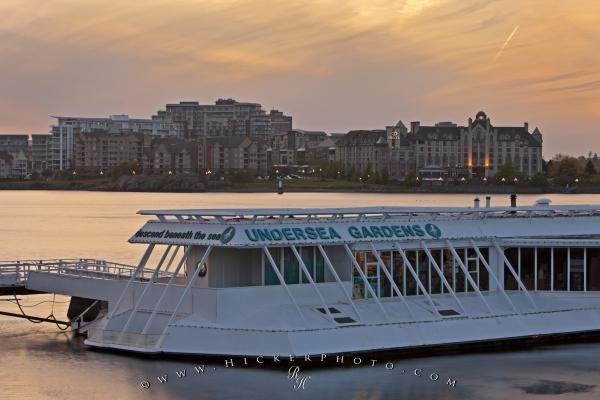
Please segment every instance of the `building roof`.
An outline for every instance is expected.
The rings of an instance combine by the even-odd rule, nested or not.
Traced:
[[[438,139],[447,140],[460,140],[460,133],[463,128],[456,126],[420,126],[416,134],[413,133],[415,140],[427,140],[431,139],[440,140]]]
[[[529,133],[525,127],[521,126],[522,127],[497,127],[493,128],[498,132],[498,141],[513,141],[517,140],[526,141],[529,146],[541,146],[541,143],[533,136]]]
[[[337,142],[337,146],[365,145],[387,145],[387,135],[385,130],[354,130],[347,133],[344,137],[340,138]]]
[[[396,128],[407,129],[404,123],[400,120],[393,126]]]
[[[253,142],[248,136],[234,135],[236,136],[213,137],[207,138],[207,142],[211,144],[217,144],[223,147],[234,148],[242,146],[247,146]]]

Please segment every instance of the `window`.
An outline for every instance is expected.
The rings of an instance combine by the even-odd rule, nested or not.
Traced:
[[[559,291],[563,291],[567,289],[568,249],[566,248],[553,248],[554,255],[553,274],[554,279],[553,286],[552,290]]]
[[[271,248],[269,251],[286,284],[310,283],[308,279],[304,273],[293,251],[289,248]],[[325,265],[324,260],[318,249],[314,247],[296,247],[307,270],[315,283],[325,282],[325,275],[324,271]],[[263,258],[264,285],[276,285],[280,284],[279,280],[270,263],[265,254]]]
[[[517,290],[518,286],[517,282],[515,278],[511,272],[508,264],[504,263],[504,290]],[[506,258],[514,270],[518,269],[519,257],[519,248],[508,248],[504,250],[504,254]]]

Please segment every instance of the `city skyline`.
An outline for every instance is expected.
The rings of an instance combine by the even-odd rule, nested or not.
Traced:
[[[235,1],[198,1],[129,3],[116,8],[95,0],[79,6],[70,0],[38,2],[8,0],[0,5],[3,22],[0,51],[0,133],[47,132],[51,114],[98,116],[126,113],[132,116],[150,117],[164,103],[193,99],[207,104],[222,96],[262,103],[267,111],[273,107],[294,116],[294,127],[334,132],[385,127],[400,119],[430,124],[441,121],[460,122],[482,109],[499,125],[520,125],[524,121],[544,132],[544,155],[547,159],[556,153],[585,154],[600,147],[598,128],[600,120],[599,21],[592,1],[553,2],[527,1],[422,1],[332,2],[287,2],[278,7]]]

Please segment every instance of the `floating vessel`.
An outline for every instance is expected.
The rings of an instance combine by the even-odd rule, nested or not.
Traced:
[[[600,331],[600,205],[553,205],[541,199],[532,206],[480,207],[478,201],[471,207],[403,207],[152,210],[138,212],[152,217],[128,241],[146,247],[137,267],[92,260],[60,261],[50,264],[23,263],[13,279],[23,279],[28,290],[63,294],[105,304],[105,311],[86,326],[86,345],[134,352],[245,356],[259,356],[357,353],[528,338],[540,336]],[[0,283],[12,278],[0,268]]]

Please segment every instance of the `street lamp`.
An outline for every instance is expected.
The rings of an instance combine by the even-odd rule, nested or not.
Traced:
[[[485,182],[487,182],[487,177],[484,177],[483,180]]]
[[[516,183],[517,181],[518,183],[518,179],[516,176],[513,181]]]
[[[501,179],[502,182],[505,182],[506,180],[503,176]]]
[[[575,180],[575,183],[578,183],[579,181],[579,180],[577,177]]]

